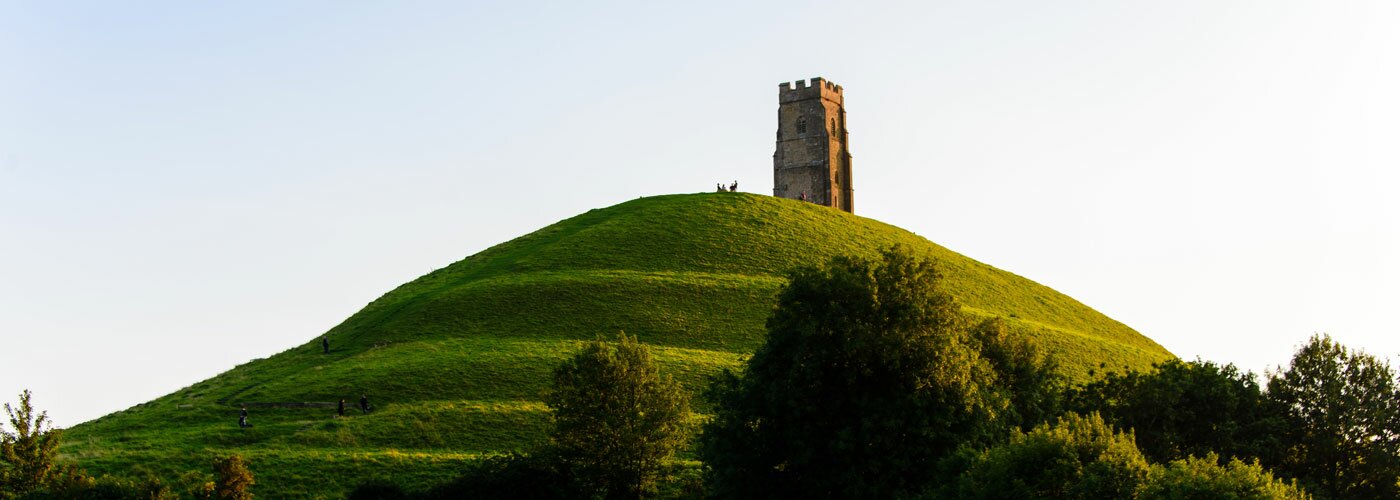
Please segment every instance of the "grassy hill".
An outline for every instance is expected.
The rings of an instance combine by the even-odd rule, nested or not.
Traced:
[[[844,254],[874,256],[880,248],[899,243],[939,260],[951,291],[971,313],[1006,317],[1015,332],[1031,336],[1059,356],[1066,374],[1079,380],[1101,364],[1143,368],[1172,354],[1128,327],[1052,289],[963,256],[894,226],[807,203],[750,194],[713,193],[643,198],[576,216],[476,254],[398,287],[328,331],[333,351],[322,355],[318,336],[297,348],[248,363],[164,397],[69,429],[62,453],[94,473],[175,475],[190,470],[207,470],[210,456],[236,452],[249,458],[258,477],[255,493],[277,496],[338,496],[363,479],[382,475],[402,482],[446,480],[466,461],[480,454],[525,448],[543,439],[548,417],[542,401],[552,367],[593,337],[624,331],[651,345],[664,369],[694,391],[716,370],[735,366],[762,341],[763,325],[787,269]],[[252,430],[236,427],[238,403],[355,401],[367,393],[378,410],[337,420],[329,408],[251,408]]]

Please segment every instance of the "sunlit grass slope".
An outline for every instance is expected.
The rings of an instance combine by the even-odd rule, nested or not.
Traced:
[[[787,270],[842,255],[874,256],[880,249],[897,243],[939,260],[949,289],[974,314],[1006,317],[1015,330],[1034,339],[1059,357],[1066,375],[1079,380],[1100,366],[1143,368],[1172,355],[1133,330],[1052,289],[962,256],[897,227],[807,203],[749,194],[716,193],[643,198],[576,216],[487,250],[396,288],[328,332],[334,350],[322,355],[318,339],[266,359],[255,360],[163,398],[72,428],[62,452],[94,472],[126,473],[144,469],[160,475],[205,468],[214,453],[241,453],[252,460],[260,492],[277,496],[336,496],[366,477],[391,476],[403,482],[444,480],[474,455],[528,447],[544,438],[547,410],[541,402],[552,367],[588,340],[625,331],[652,345],[665,369],[692,390],[700,388],[709,374],[735,365],[761,342],[764,322]],[[361,393],[370,395],[377,411],[335,420],[326,408],[253,408],[251,430],[235,426],[239,402],[355,402]]]

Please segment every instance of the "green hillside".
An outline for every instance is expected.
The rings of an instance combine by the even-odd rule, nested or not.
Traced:
[[[971,313],[1006,317],[1015,331],[1031,336],[1059,356],[1067,375],[1080,380],[1101,364],[1143,368],[1172,354],[1139,333],[1052,289],[955,253],[902,229],[813,204],[749,194],[715,193],[643,198],[576,216],[476,254],[396,288],[327,332],[334,350],[322,355],[318,338],[269,358],[255,360],[164,397],[78,426],[68,431],[62,452],[92,472],[177,474],[189,470],[206,470],[213,454],[236,452],[248,457],[258,478],[255,493],[277,496],[339,496],[362,479],[390,475],[400,482],[444,480],[474,455],[528,447],[544,437],[547,410],[541,401],[552,367],[589,339],[623,330],[651,345],[665,370],[693,390],[701,387],[707,375],[735,365],[761,342],[764,322],[787,269],[844,254],[874,256],[880,248],[899,243],[939,260],[952,292]],[[253,429],[236,427],[238,403],[332,402],[344,398],[351,406],[363,392],[377,407],[374,413],[333,420],[333,408],[250,407]]]

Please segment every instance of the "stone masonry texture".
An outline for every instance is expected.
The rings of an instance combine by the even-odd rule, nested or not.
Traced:
[[[778,128],[774,158],[774,196],[800,200],[804,193],[808,201],[853,213],[853,192],[851,180],[851,156],[848,149],[845,112],[842,88],[819,77],[804,81],[779,84]]]

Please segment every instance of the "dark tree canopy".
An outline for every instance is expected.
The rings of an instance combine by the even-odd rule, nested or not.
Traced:
[[[552,446],[562,465],[586,488],[610,498],[637,498],[652,488],[664,464],[685,442],[690,413],[688,399],[682,387],[669,377],[662,377],[647,348],[632,337],[621,335],[615,345],[596,340],[555,370],[553,390],[546,399],[553,412]]]
[[[1027,431],[1036,425],[1053,419],[1060,414],[1063,408],[1067,380],[1059,373],[1056,361],[1028,339],[1011,335],[1002,319],[994,318],[983,321],[971,331],[971,340],[984,358],[991,364],[996,378],[995,385],[997,390],[1009,400],[1010,406],[999,420]]]
[[[545,451],[529,455],[515,453],[485,457],[473,463],[455,480],[435,486],[412,498],[424,500],[453,500],[457,499],[498,500],[530,499],[541,500],[579,498],[590,496],[580,490],[580,486],[562,470],[556,457]],[[374,498],[366,491],[365,499]]]
[[[1400,420],[1400,398],[1395,375],[1389,365],[1368,354],[1351,351],[1324,335],[1312,337],[1294,356],[1287,370],[1270,376],[1267,395],[1281,407],[1286,416],[1287,447],[1280,469],[1310,485],[1316,494],[1329,498],[1400,498]]]
[[[1262,393],[1252,373],[1242,373],[1233,365],[1221,366],[1211,362],[1170,360],[1154,366],[1152,371],[1145,373],[1109,374],[1102,379],[1079,388],[1071,394],[1071,407],[1078,412],[1098,411],[1112,425],[1135,430],[1138,448],[1151,460],[1163,462],[1216,452],[1227,458],[1260,459],[1270,463],[1280,446],[1279,435],[1282,422]]]
[[[767,324],[765,344],[748,360],[743,376],[727,373],[714,382],[709,395],[716,401],[716,413],[702,436],[701,452],[713,493],[722,496],[765,497],[887,497],[922,490],[935,474],[935,462],[964,442],[980,442],[1006,431],[1000,419],[1010,406],[1006,397],[996,389],[997,372],[980,354],[954,298],[940,290],[940,276],[933,263],[912,256],[895,247],[874,261],[837,257],[824,267],[800,269],[792,273]]]

